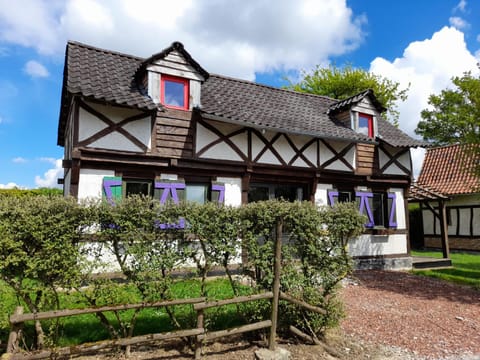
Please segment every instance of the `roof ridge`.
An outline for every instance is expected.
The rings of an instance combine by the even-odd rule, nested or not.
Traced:
[[[281,88],[273,86],[255,82],[256,81],[247,80],[219,74],[213,73],[209,75],[215,77],[238,82],[254,85],[260,87],[266,88],[279,91],[308,96],[319,98],[321,98],[332,101],[336,101],[338,100],[324,95],[313,94],[309,93],[296,91],[294,90]]]
[[[77,41],[72,40],[68,40],[67,44],[67,48],[70,45],[74,45],[88,49],[100,52],[107,54],[110,54],[129,58],[142,61],[142,60],[146,60],[144,58],[130,54],[125,53],[118,51],[101,48],[87,44]]]

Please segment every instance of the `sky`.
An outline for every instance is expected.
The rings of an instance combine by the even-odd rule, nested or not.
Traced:
[[[57,145],[57,131],[66,41],[73,40],[102,48],[147,57],[164,49],[174,41],[180,41],[196,61],[209,72],[250,80],[273,86],[285,86],[287,77],[294,82],[317,66],[350,64],[398,82],[401,88],[409,87],[407,101],[398,104],[400,128],[413,137],[422,109],[428,108],[428,96],[451,86],[451,78],[469,70],[478,75],[480,57],[480,0],[411,0],[395,1],[373,0],[9,0],[0,0],[0,188],[57,187],[57,177],[64,177],[61,165],[64,150]],[[423,151],[413,152],[415,175],[420,169]]]

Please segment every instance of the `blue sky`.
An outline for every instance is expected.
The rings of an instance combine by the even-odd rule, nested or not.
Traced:
[[[56,145],[59,108],[62,81],[65,44],[70,39],[100,47],[146,57],[161,50],[177,40],[183,42],[187,50],[207,71],[280,86],[286,76],[296,80],[300,71],[308,71],[316,65],[325,66],[333,62],[339,66],[348,63],[399,82],[403,88],[410,84],[409,99],[397,106],[400,111],[400,128],[412,135],[420,117],[420,111],[427,106],[428,96],[450,86],[450,78],[469,70],[477,74],[480,54],[480,2],[471,0],[413,0],[395,1],[367,0],[178,0],[172,1],[146,0],[0,0],[0,188],[17,186],[22,187],[56,186],[56,177],[62,177],[61,161],[64,150]],[[417,171],[421,163],[422,153],[417,151],[413,158]]]

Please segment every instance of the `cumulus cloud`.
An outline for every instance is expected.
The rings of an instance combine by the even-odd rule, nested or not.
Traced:
[[[344,0],[324,0],[320,2],[315,0],[281,1],[272,6],[272,2],[265,0],[250,1],[238,0],[178,0],[174,1],[133,0],[23,0],[24,6],[13,7],[8,0],[0,0],[0,40],[34,48],[42,54],[55,53],[62,56],[66,39],[72,39],[105,48],[142,56],[148,56],[161,50],[175,40],[183,42],[188,51],[209,71],[253,80],[255,72],[307,68],[325,61],[332,55],[343,54],[356,48],[362,43],[364,36],[362,27],[366,22],[365,16],[355,16]]]
[[[25,64],[24,68],[24,72],[31,76],[32,77],[48,77],[49,73],[45,66],[38,62],[34,60],[30,60]]]
[[[49,169],[44,173],[43,177],[39,176],[35,176],[35,184],[39,187],[58,187],[57,180],[58,178],[63,176],[62,159],[46,158],[41,158],[40,161],[48,162],[55,167]]]
[[[14,182],[10,182],[6,184],[1,184],[0,182],[0,189],[6,189],[23,188],[21,187],[15,183]]]
[[[64,41],[59,34],[59,16],[64,5],[62,0],[23,0],[19,3],[12,4],[11,0],[0,0],[0,40],[28,47],[34,48],[39,52],[43,54],[53,54],[64,46]]]
[[[412,136],[416,136],[414,130],[421,119],[420,111],[428,107],[428,98],[431,94],[435,94],[452,85],[451,77],[461,75],[466,71],[472,71],[474,75],[478,73],[477,60],[467,48],[463,33],[452,27],[445,27],[432,35],[431,39],[410,43],[404,51],[403,56],[391,62],[385,59],[378,57],[371,62],[370,70],[400,83],[402,89],[410,84],[409,96],[407,100],[399,105],[400,116],[399,120],[400,128]],[[413,158],[415,170],[418,174],[422,157],[420,152]]]

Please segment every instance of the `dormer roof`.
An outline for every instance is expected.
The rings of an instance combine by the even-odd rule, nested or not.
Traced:
[[[378,112],[381,113],[387,110],[378,100],[374,94],[373,89],[368,89],[346,99],[338,101],[333,104],[329,107],[328,113],[332,115],[342,111],[346,109],[356,105],[366,98],[370,98],[369,99],[375,107]]]
[[[199,63],[195,61],[191,55],[185,50],[183,44],[179,42],[173,42],[171,45],[160,52],[153,55],[143,61],[138,68],[135,75],[136,78],[139,79],[143,76],[148,66],[155,63],[156,61],[161,60],[167,57],[172,51],[176,51],[181,54],[184,58],[198,73],[202,75],[205,80],[209,78],[209,73],[205,69],[201,67]]]

